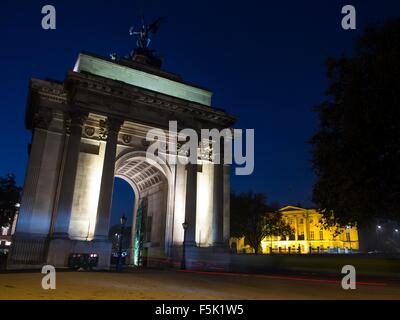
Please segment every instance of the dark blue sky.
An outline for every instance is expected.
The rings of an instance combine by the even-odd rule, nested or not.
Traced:
[[[125,56],[134,46],[134,39],[128,36],[128,28],[137,22],[141,11],[150,20],[159,16],[167,16],[167,22],[161,27],[151,45],[165,56],[164,68],[181,74],[185,80],[210,88],[214,93],[212,104],[240,117],[237,128],[255,128],[255,170],[252,176],[232,176],[232,189],[239,191],[251,189],[265,192],[272,202],[312,205],[311,194],[314,177],[310,165],[310,149],[306,142],[317,127],[317,118],[310,109],[324,99],[324,92],[327,86],[324,62],[327,57],[335,57],[351,52],[352,42],[366,24],[381,22],[387,17],[400,17],[400,1],[338,1],[334,0],[280,1],[196,1],[130,1],[126,0],[98,1],[91,0],[35,1],[1,0],[0,5],[0,34],[1,38],[0,65],[2,72],[0,80],[0,176],[10,172],[16,173],[19,184],[23,183],[27,159],[27,146],[31,135],[24,127],[24,114],[29,77],[48,77],[62,80],[67,70],[72,68],[79,52],[83,50],[107,56],[113,51]],[[341,28],[341,7],[351,3],[357,8],[357,31],[346,31]],[[57,12],[57,30],[47,32],[41,28],[41,7],[46,4],[55,5]],[[129,201],[130,191],[126,185],[117,182],[115,198],[113,222]]]

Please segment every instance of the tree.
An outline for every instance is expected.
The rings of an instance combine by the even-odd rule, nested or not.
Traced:
[[[319,207],[327,222],[331,225],[357,224],[361,226],[370,223],[377,217],[388,218],[400,218],[400,37],[400,19],[389,21],[379,28],[368,28],[356,43],[352,57],[345,58],[327,60],[327,73],[330,84],[326,94],[331,97],[316,108],[319,118],[319,128],[311,140],[312,148],[312,165],[318,177],[313,190],[313,201]]]
[[[264,237],[270,238],[271,242],[271,249],[272,247],[272,240],[274,236],[276,237],[280,236],[286,238],[284,237],[289,237],[294,234],[294,232],[290,225],[285,222],[282,218],[282,214],[277,210],[274,210],[274,211],[266,213],[264,219]]]
[[[265,194],[261,193],[254,193],[250,190],[249,192],[240,194],[232,193],[231,196],[231,236],[240,238],[241,237],[245,237],[249,244],[254,250],[255,253],[261,253],[261,241],[265,238],[271,235],[280,236],[290,235],[291,227],[284,223],[278,210],[278,206],[268,205]]]
[[[8,227],[11,225],[17,210],[17,204],[19,203],[20,199],[21,188],[16,185],[15,175],[9,174],[5,177],[1,177],[0,180],[0,227]]]

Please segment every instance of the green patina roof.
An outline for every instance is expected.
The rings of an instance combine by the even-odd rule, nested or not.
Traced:
[[[212,92],[190,85],[177,81],[172,80],[161,76],[116,63],[112,61],[93,56],[85,53],[80,53],[74,69],[75,72],[86,72],[139,87],[157,92],[178,98],[208,106],[211,106],[211,100]]]

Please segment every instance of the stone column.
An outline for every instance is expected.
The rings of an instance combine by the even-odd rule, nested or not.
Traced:
[[[53,232],[53,238],[68,238],[68,232],[72,208],[75,184],[78,163],[82,130],[83,124],[87,117],[85,114],[78,112],[73,112],[71,116],[70,133],[67,146],[65,162],[63,170],[57,214]]]
[[[196,209],[197,187],[197,160],[195,164],[189,163],[186,166],[186,171],[187,175],[186,180],[186,189],[185,212],[185,220],[188,224],[186,231],[186,246],[195,246],[196,242]],[[196,160],[197,158],[197,150],[196,152]]]
[[[45,147],[47,132],[39,127],[33,129],[33,139],[29,156],[29,163],[23,190],[23,195],[21,201],[20,213],[17,225],[17,233],[14,237],[20,236],[20,234],[28,234],[30,231],[30,226],[35,205],[36,197],[36,192],[40,177],[40,170],[44,152],[45,152]]]
[[[108,238],[110,215],[111,208],[115,169],[116,150],[118,139],[118,133],[123,121],[111,118],[107,122],[107,139],[102,174],[98,205],[94,239],[97,240],[107,240]]]
[[[230,235],[230,165],[228,164],[224,164],[224,183],[223,187],[224,197],[224,205],[223,209],[224,215],[224,243],[229,243]]]
[[[305,241],[306,239],[305,246],[305,252],[307,253],[309,252],[310,242],[310,217],[308,211],[309,210],[306,210],[305,223]]]
[[[308,227],[308,217],[306,216],[304,217],[303,215],[303,220],[304,232],[303,230],[304,234],[304,241],[308,241],[308,230],[307,225]]]
[[[212,241],[214,246],[222,246],[224,241],[223,237],[224,211],[223,212],[224,204],[224,194],[223,190],[224,180],[224,167],[223,160],[224,162],[223,151],[223,142],[221,138],[220,148],[220,152],[214,154],[214,161],[215,163],[213,167],[214,171],[213,178],[213,217],[212,221],[213,225],[213,237]]]

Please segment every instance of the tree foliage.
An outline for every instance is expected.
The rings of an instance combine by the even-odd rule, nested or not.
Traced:
[[[291,227],[283,221],[277,205],[268,205],[265,194],[261,193],[254,193],[250,191],[249,192],[237,194],[232,192],[231,197],[231,236],[236,237],[244,237],[252,248],[253,248],[255,253],[261,253],[261,241],[265,238],[271,236],[283,236],[290,235],[292,231]]]
[[[1,177],[0,180],[0,227],[6,227],[10,226],[14,218],[15,214],[17,210],[16,204],[19,203],[20,199],[21,188],[16,185],[15,177],[13,174],[9,174],[5,177]]]
[[[338,224],[343,225],[357,223],[361,225],[367,224],[376,217],[393,218],[400,218],[400,20],[392,20],[377,28],[368,28],[356,43],[352,57],[327,60],[327,73],[330,84],[326,94],[331,98],[319,105],[316,110],[319,116],[320,127],[311,140],[313,148],[312,164],[318,177],[313,192],[313,199],[331,225]]]

